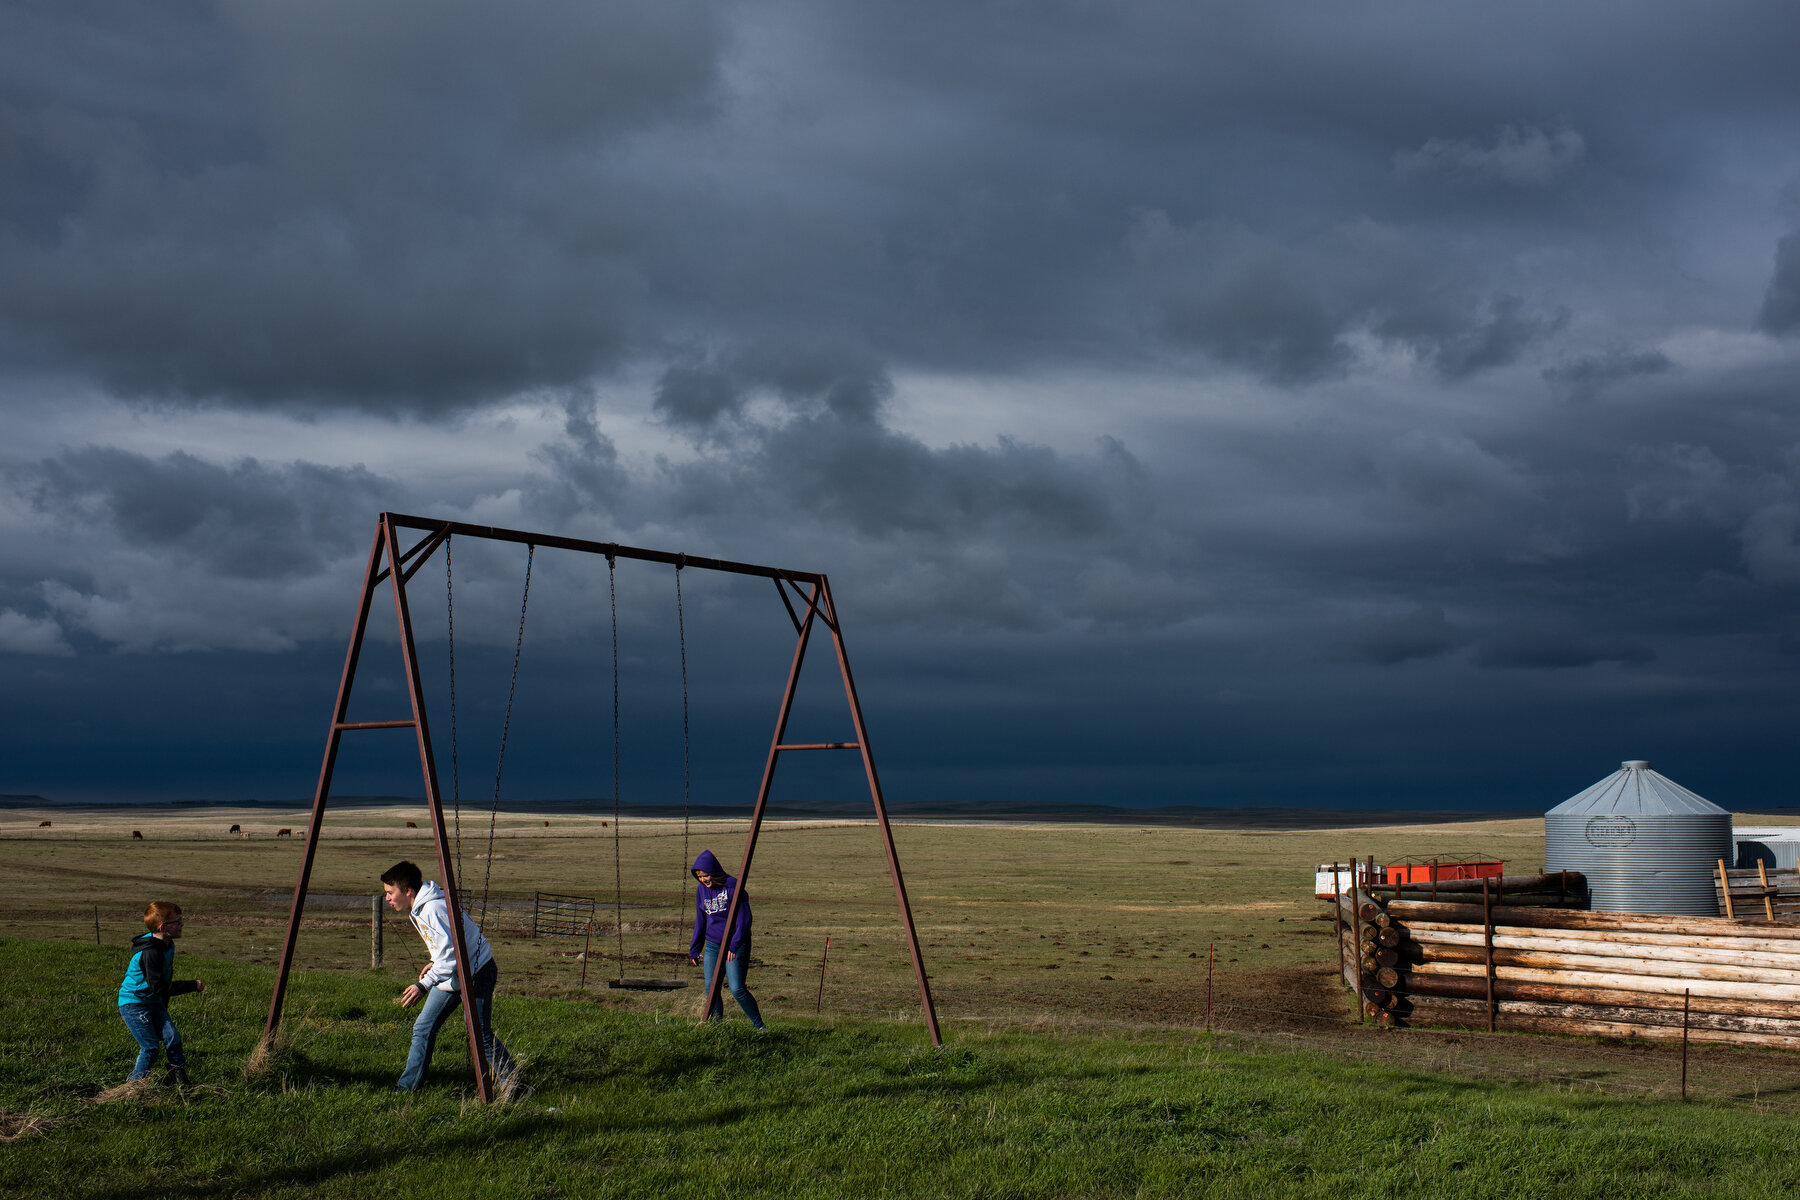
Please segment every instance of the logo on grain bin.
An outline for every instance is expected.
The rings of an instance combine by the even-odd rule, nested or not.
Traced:
[[[1621,815],[1599,815],[1591,818],[1585,826],[1585,838],[1591,846],[1607,848],[1621,848],[1631,845],[1635,839],[1635,824],[1629,817]]]

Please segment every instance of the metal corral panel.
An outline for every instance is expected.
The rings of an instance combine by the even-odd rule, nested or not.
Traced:
[[[1719,916],[1714,880],[1718,859],[1735,859],[1730,813],[1652,770],[1643,760],[1629,760],[1615,773],[1549,811],[1545,817],[1545,871],[1579,870],[1587,876],[1594,910],[1672,915]]]

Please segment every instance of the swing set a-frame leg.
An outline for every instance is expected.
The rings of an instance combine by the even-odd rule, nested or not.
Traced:
[[[797,619],[797,640],[753,812],[743,856],[724,924],[728,944],[741,900],[747,889],[755,850],[780,754],[786,751],[854,748],[859,749],[885,851],[915,974],[924,1018],[933,1046],[941,1046],[942,1039],[922,955],[859,700],[827,578],[821,574],[804,597],[805,617]],[[804,660],[815,620],[823,620],[831,635],[857,741],[853,743],[787,744],[784,740]],[[701,1012],[703,1020],[720,998],[725,971],[722,957],[707,986]]]
[[[272,1044],[279,1025],[305,901],[342,734],[347,730],[409,728],[415,730],[441,877],[447,901],[471,1062],[474,1066],[479,1098],[484,1104],[493,1102],[495,1081],[484,1051],[473,1000],[472,975],[432,749],[405,584],[408,573],[404,568],[394,523],[385,512],[378,523],[368,562],[314,800],[301,866],[291,904],[289,921],[262,1041],[264,1048]],[[350,723],[346,717],[375,590],[384,575],[391,581],[412,719]],[[390,569],[379,570],[384,554]],[[424,558],[436,547],[427,543]]]

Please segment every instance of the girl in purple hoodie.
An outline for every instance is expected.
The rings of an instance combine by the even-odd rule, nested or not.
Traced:
[[[721,946],[725,946],[725,985],[757,1031],[764,1030],[764,1024],[756,1001],[746,985],[751,949],[751,911],[747,897],[741,897],[730,938],[726,936],[725,924],[732,897],[738,886],[737,878],[726,875],[721,864],[710,850],[703,850],[692,865],[692,872],[697,880],[695,925],[690,950],[690,962],[699,963],[703,957],[706,986],[710,989]],[[707,1020],[723,1020],[723,998],[715,1000],[707,1016]]]

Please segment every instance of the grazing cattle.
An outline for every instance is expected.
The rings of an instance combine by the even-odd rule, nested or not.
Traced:
[[[132,830],[132,838],[136,840],[143,840],[143,836],[140,830]]]
[[[547,819],[543,823],[545,827],[548,827],[550,823]]]
[[[277,830],[275,837],[291,837],[292,833],[291,828],[281,828]]]
[[[417,823],[410,820],[406,822],[406,828],[418,828]]]
[[[40,821],[39,828],[52,827],[52,821],[48,820]]]
[[[241,828],[239,824],[232,824],[228,832],[237,833],[241,833]]]
[[[249,831],[240,831],[239,834],[240,838],[247,840],[250,836]]]

